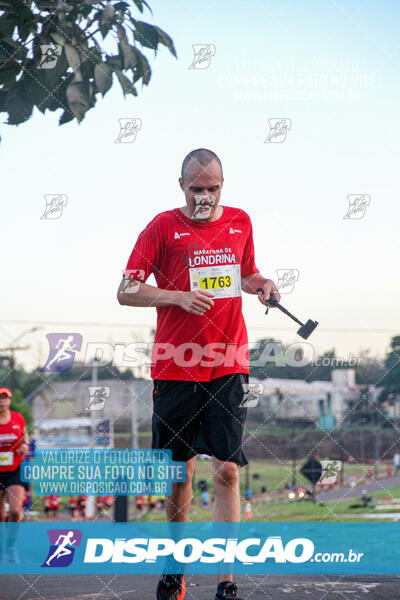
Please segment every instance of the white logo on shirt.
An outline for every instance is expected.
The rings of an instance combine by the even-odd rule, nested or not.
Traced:
[[[17,436],[15,434],[11,433],[6,433],[4,434],[0,434],[0,445],[3,443],[7,443],[17,439]]]
[[[179,233],[175,232],[174,239],[180,239],[180,237],[190,235],[190,233],[188,232]]]
[[[238,233],[242,233],[242,230],[237,229],[233,229],[232,226],[229,231],[230,234]]]

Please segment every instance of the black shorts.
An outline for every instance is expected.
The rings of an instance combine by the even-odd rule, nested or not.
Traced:
[[[15,470],[11,471],[0,471],[0,491],[4,491],[8,487],[12,485],[20,485],[25,487],[26,483],[21,480],[20,469],[20,464]]]
[[[152,428],[152,449],[171,449],[173,461],[186,461],[198,454],[207,454],[223,461],[231,461],[243,466],[249,463],[241,448],[243,431],[247,413],[247,407],[243,406],[244,394],[243,384],[248,384],[248,375],[235,373],[206,382],[195,382],[175,380],[154,380]]]

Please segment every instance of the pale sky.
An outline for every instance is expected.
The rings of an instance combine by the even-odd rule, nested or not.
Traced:
[[[182,160],[191,149],[207,146],[222,158],[225,180],[220,203],[245,209],[253,221],[257,265],[264,276],[277,280],[276,269],[297,269],[300,275],[291,294],[282,295],[282,303],[302,320],[315,319],[321,324],[309,339],[318,354],[335,346],[338,356],[356,355],[363,348],[370,348],[372,354],[384,355],[392,335],[400,332],[398,313],[400,290],[396,258],[399,254],[399,122],[398,118],[400,50],[398,39],[400,9],[396,2],[338,0],[283,2],[260,0],[238,3],[225,0],[169,3],[151,0],[154,17],[147,13],[142,19],[159,25],[173,37],[177,49],[178,61],[163,47],[154,61],[148,50],[153,69],[151,85],[124,100],[118,81],[81,122],[57,126],[60,111],[43,115],[36,110],[30,121],[18,127],[2,126],[1,158],[2,286],[0,344],[4,346],[25,329],[44,321],[42,330],[20,341],[31,345],[31,351],[17,353],[17,359],[32,367],[47,355],[46,332],[81,331],[85,341],[132,341],[132,331],[146,340],[155,321],[155,309],[121,307],[115,298],[120,278],[138,234],[157,213],[183,204],[184,198],[177,181]],[[251,342],[270,335],[286,343],[299,341],[296,324],[276,310],[266,316],[256,297],[244,295],[244,312]],[[141,118],[142,126],[134,143],[114,144],[119,131],[118,118]],[[44,194],[67,194],[67,204],[59,220],[41,220],[45,205]],[[371,198],[363,219],[345,219],[349,194],[366,194]],[[215,52],[207,69],[189,69],[193,59],[192,44],[214,44]],[[290,119],[292,125],[284,143],[265,143],[269,130],[268,119]],[[97,323],[105,326],[85,327],[81,323]]]

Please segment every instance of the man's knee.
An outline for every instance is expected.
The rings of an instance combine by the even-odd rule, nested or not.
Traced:
[[[188,486],[191,486],[196,464],[196,457],[193,458],[185,462],[186,466],[186,476],[185,481],[183,481],[173,482],[173,488],[184,488]]]
[[[232,462],[222,462],[215,468],[214,473],[214,484],[223,486],[232,487],[238,483],[239,479],[239,469],[237,464]]]

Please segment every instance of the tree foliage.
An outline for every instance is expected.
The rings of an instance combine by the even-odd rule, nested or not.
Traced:
[[[379,384],[386,370],[383,361],[376,357],[370,355],[369,350],[362,350],[358,358],[358,363],[354,365],[343,358],[337,357],[335,348],[328,350],[317,357],[319,361],[301,366],[293,366],[289,364],[281,364],[278,358],[274,356],[274,351],[268,357],[268,353],[263,353],[269,342],[278,342],[272,338],[258,340],[257,346],[250,349],[249,353],[251,366],[250,367],[250,375],[261,380],[268,378],[297,379],[305,380],[309,382],[316,381],[330,381],[332,369],[355,369],[357,384]],[[399,363],[397,379],[400,390],[400,361]],[[288,347],[282,346],[282,357]],[[262,364],[255,364],[261,360]]]
[[[394,336],[391,340],[390,349],[385,358],[385,371],[381,379],[381,384],[383,388],[379,400],[382,402],[387,401],[392,405],[400,399],[400,336]]]
[[[28,431],[32,430],[33,419],[31,411],[31,408],[29,404],[23,402],[23,396],[21,390],[18,389],[13,392],[12,400],[9,409],[22,414],[25,420],[27,427]]]
[[[142,49],[152,49],[156,55],[160,44],[166,46],[176,58],[176,51],[171,37],[158,27],[136,18],[146,8],[152,12],[145,0],[120,1],[72,0],[0,0],[0,112],[8,113],[8,125],[19,125],[29,119],[35,106],[42,112],[63,109],[59,122],[60,126],[76,118],[79,123],[95,104],[97,94],[105,95],[112,86],[114,73],[120,84],[124,95],[130,94],[137,96],[136,84],[141,81],[143,85],[148,85],[151,77],[151,67]],[[109,49],[112,40],[117,51],[111,52],[102,47],[103,40]]]

